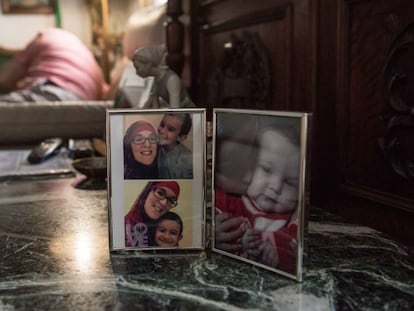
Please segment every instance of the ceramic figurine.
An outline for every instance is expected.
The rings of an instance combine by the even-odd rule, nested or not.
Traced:
[[[161,107],[176,108],[194,107],[193,103],[189,97],[185,88],[182,83],[180,77],[165,64],[166,52],[165,48],[162,44],[157,46],[153,46],[141,48],[135,51],[132,59],[137,75],[143,78],[154,77],[155,81],[148,101],[151,101],[146,106],[156,109]]]

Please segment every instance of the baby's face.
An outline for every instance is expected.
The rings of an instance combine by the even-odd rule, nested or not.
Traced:
[[[176,221],[165,219],[164,218],[157,226],[157,227],[155,235],[155,241],[158,246],[163,247],[171,247],[178,246],[179,240],[181,239],[180,232],[180,224]]]
[[[269,130],[263,133],[260,143],[261,147],[258,156],[258,162],[254,171],[252,180],[247,190],[247,194],[254,200],[258,207],[265,212],[274,212],[279,213],[292,211],[297,207],[299,175],[300,153],[299,147],[293,144],[286,138],[274,130]]]

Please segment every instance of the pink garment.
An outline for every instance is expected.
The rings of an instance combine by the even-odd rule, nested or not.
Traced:
[[[50,28],[40,32],[34,40],[29,43],[25,50],[15,55],[15,60],[24,64],[27,68],[26,78],[33,84],[42,80],[48,80],[62,88],[72,92],[86,100],[98,100],[102,99],[108,87],[104,80],[102,71],[90,50],[82,43],[80,39],[73,34],[64,30],[55,28]]]
[[[274,251],[278,253],[279,261],[277,268],[290,273],[295,273],[296,258],[291,245],[296,241],[297,231],[297,222],[291,220],[293,213],[265,213],[257,208],[254,203],[246,196],[233,195],[224,192],[219,189],[215,189],[215,198],[216,214],[225,212],[229,213],[234,217],[242,217],[243,222],[240,226],[247,228],[260,230],[262,233],[262,241],[268,241],[272,244]],[[247,257],[244,252],[240,252],[236,255]],[[234,228],[231,231],[238,229]]]

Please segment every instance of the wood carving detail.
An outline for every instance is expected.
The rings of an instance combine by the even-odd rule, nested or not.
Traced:
[[[212,94],[215,94],[215,100],[221,107],[232,108],[239,108],[254,107],[258,109],[263,109],[269,106],[270,102],[270,87],[271,83],[269,59],[260,38],[257,34],[244,31],[240,36],[234,33],[230,34],[230,40],[224,44],[224,53],[222,62],[216,71],[211,85]]]
[[[395,173],[408,180],[414,181],[414,23],[411,23],[401,32],[393,43],[384,66],[385,90],[386,101],[391,109],[390,113],[387,117],[387,125],[384,135],[379,139],[379,143],[384,155],[389,162]]]

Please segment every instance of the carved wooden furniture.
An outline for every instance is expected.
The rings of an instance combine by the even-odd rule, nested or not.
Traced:
[[[252,1],[230,0],[195,1],[191,2],[192,30],[192,92],[195,102],[206,108],[220,107],[276,110],[311,111],[313,115],[311,194],[312,203],[337,211],[356,221],[372,226],[404,240],[414,241],[414,203],[414,67],[413,63],[414,41],[414,2],[410,0],[389,1],[385,0],[270,0]]]

